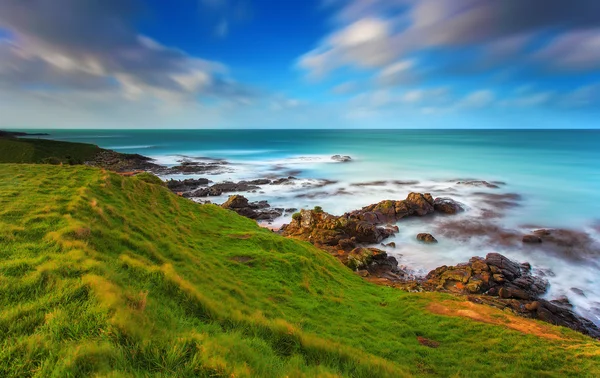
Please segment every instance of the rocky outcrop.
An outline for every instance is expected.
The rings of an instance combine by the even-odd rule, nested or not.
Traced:
[[[168,174],[217,174],[223,173],[227,171],[226,166],[229,164],[225,161],[221,160],[213,160],[205,162],[194,161],[186,160],[182,160],[179,165],[166,169],[165,173]]]
[[[339,256],[344,264],[364,277],[369,277],[373,279],[402,280],[407,274],[398,267],[398,262],[395,257],[388,255],[385,251],[375,248],[366,248],[358,247],[349,252]]]
[[[260,221],[271,221],[283,215],[285,210],[281,208],[271,208],[269,204],[265,201],[254,202],[250,203],[244,196],[238,195],[233,195],[220,207],[234,211],[240,215],[248,218]]]
[[[548,282],[544,279],[531,274],[531,266],[527,263],[520,264],[496,253],[489,253],[486,258],[476,257],[471,258],[468,263],[451,266],[442,266],[430,272],[420,284],[423,289],[430,291],[441,291],[469,295],[469,299],[474,302],[486,304],[501,308],[509,308],[518,314],[527,317],[536,318],[550,323],[567,327],[584,333],[594,337],[600,337],[600,330],[591,322],[574,313],[568,300],[556,301],[549,301],[539,298],[548,290]]]
[[[357,219],[349,218],[345,216],[338,217],[322,211],[314,210],[302,210],[294,218],[290,224],[283,226],[281,231],[284,236],[289,236],[308,241],[318,246],[325,247],[334,247],[333,250],[341,249],[346,250],[354,248],[359,243],[378,243],[393,234],[392,230],[378,227],[374,224]]]
[[[351,212],[344,215],[348,218],[361,220],[373,224],[379,224],[394,223],[405,217],[414,215],[419,216],[423,216],[434,212],[434,201],[432,196],[428,193],[423,194],[417,193],[410,193],[405,200],[396,201],[394,200],[388,200],[364,207],[362,209]]]
[[[348,213],[338,217],[321,211],[309,210],[303,210],[294,218],[290,224],[284,226],[281,231],[283,235],[295,237],[332,250],[351,250],[359,244],[372,244],[379,243],[383,240],[398,232],[398,228],[390,224],[395,222],[407,216],[424,216],[433,212],[433,197],[429,194],[410,193],[406,200],[398,201],[389,200],[365,207],[363,209]]]
[[[434,290],[439,290],[465,294],[485,294],[497,296],[504,298],[527,299],[536,298],[546,292],[548,284],[544,279],[530,275],[530,265],[521,265],[497,253],[490,253],[485,258],[475,257],[471,258],[468,263],[455,266],[442,266],[430,272],[426,277],[424,287]]]
[[[169,189],[174,192],[186,192],[195,190],[202,186],[206,186],[210,184],[211,180],[204,178],[200,178],[198,179],[172,180],[167,181],[166,184]]]
[[[440,213],[449,214],[456,214],[465,210],[462,205],[456,201],[450,198],[441,197],[435,199],[434,204],[434,209]]]
[[[94,158],[92,161],[85,162],[86,165],[103,168],[109,170],[117,172],[147,171],[158,174],[163,173],[166,168],[152,162],[152,159],[138,154],[128,154],[120,153],[110,150],[101,150]]]

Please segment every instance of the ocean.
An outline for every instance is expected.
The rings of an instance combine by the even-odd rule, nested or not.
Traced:
[[[265,187],[255,193],[240,193],[252,200],[267,200],[272,206],[299,209],[320,206],[326,211],[337,215],[386,199],[404,199],[410,191],[431,192],[433,196],[451,197],[465,204],[468,211],[454,218],[415,218],[399,221],[400,231],[394,240],[398,248],[387,250],[419,275],[438,266],[467,261],[470,257],[496,251],[520,261],[529,261],[539,273],[546,275],[552,286],[547,298],[567,296],[581,314],[600,324],[600,154],[600,130],[50,130],[50,139],[92,143],[121,152],[140,154],[154,158],[160,164],[175,165],[183,159],[224,159],[229,163],[227,171],[216,175],[169,176],[164,178],[206,177],[215,182],[270,177],[298,177],[297,184],[284,187]],[[501,236],[510,233],[526,234],[537,228],[563,228],[587,235],[588,240],[554,249],[544,245],[531,246],[508,242]],[[440,241],[436,246],[422,245],[413,240],[418,232],[431,232]],[[469,180],[485,180],[498,188],[456,184]],[[345,163],[332,161],[331,155],[349,155],[353,161]],[[326,186],[310,185],[316,180],[336,181]],[[274,225],[288,222],[292,214],[287,214]],[[572,288],[582,289],[586,296],[575,294]],[[225,201],[225,197],[209,199],[217,203]]]

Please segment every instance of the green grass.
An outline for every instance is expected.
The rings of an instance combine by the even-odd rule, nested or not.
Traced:
[[[0,137],[0,163],[41,163],[53,160],[67,164],[81,164],[86,161],[92,160],[101,149],[95,145],[89,144],[65,142],[41,139],[25,138],[12,138]]]
[[[453,299],[442,294],[413,294],[368,283],[343,266],[336,259],[306,243],[283,238],[234,213],[212,205],[198,205],[172,194],[164,187],[82,166],[53,166],[0,164],[0,377],[26,376],[84,376],[228,377],[339,376],[372,377],[432,376],[449,377],[600,376],[600,343],[564,328],[554,328],[564,339],[550,340],[463,318],[434,315],[425,308],[433,301]],[[418,343],[418,335],[440,343],[438,348],[429,348]]]

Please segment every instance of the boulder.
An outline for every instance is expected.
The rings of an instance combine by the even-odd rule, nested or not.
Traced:
[[[270,205],[265,201],[255,202],[251,203],[244,196],[238,195],[233,195],[228,198],[228,200],[220,206],[220,207],[234,211],[240,215],[251,219],[263,221],[271,221],[283,215],[283,209],[277,208],[270,208]]]
[[[456,214],[465,210],[462,205],[456,201],[450,198],[436,198],[434,202],[434,207],[435,211],[445,214]]]
[[[431,234],[427,233],[419,233],[416,238],[419,241],[427,244],[438,243],[438,242]]]

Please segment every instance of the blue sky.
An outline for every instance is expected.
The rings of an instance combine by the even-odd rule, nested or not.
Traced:
[[[600,111],[600,2],[591,0],[329,0],[71,0],[0,0],[0,128],[598,128]]]

